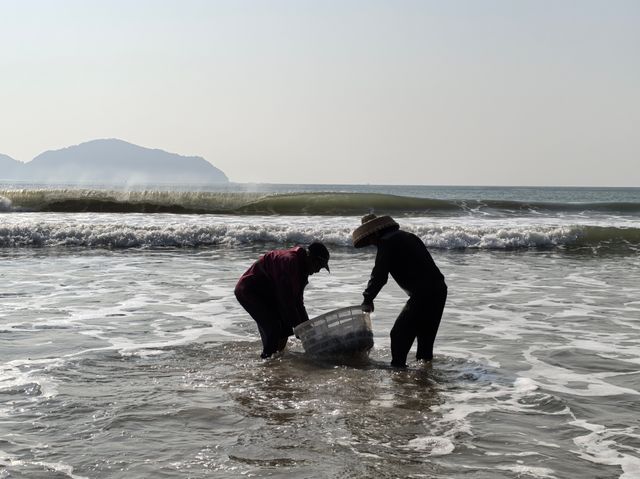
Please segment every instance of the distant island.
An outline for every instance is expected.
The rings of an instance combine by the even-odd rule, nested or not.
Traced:
[[[6,155],[0,154],[0,182],[24,182],[50,184],[135,185],[171,184],[178,185],[204,185],[212,183],[229,183],[228,178],[223,172],[201,157],[193,156],[184,156],[157,149],[146,148],[117,139],[99,139],[57,150],[44,152],[27,163],[20,162]]]

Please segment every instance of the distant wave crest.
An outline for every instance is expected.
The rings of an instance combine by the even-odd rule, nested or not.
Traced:
[[[445,216],[478,215],[512,216],[531,215],[548,212],[559,213],[565,212],[574,214],[586,211],[623,215],[640,213],[640,202],[576,203],[527,202],[496,200],[443,200],[372,193],[303,193],[287,194],[187,192],[157,191],[118,191],[63,189],[0,190],[0,197],[9,201],[14,210],[50,212],[170,213],[181,214],[241,214],[281,215],[361,215],[371,210],[396,214]]]

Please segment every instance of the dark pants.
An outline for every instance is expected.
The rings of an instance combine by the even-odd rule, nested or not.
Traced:
[[[390,334],[391,338],[392,366],[402,367],[406,365],[407,356],[416,337],[418,341],[416,359],[421,360],[431,360],[433,356],[433,347],[440,323],[447,297],[447,286],[443,282],[441,286],[418,292],[412,293],[405,306],[396,320]]]
[[[236,287],[234,292],[238,301],[257,323],[263,346],[262,358],[270,357],[274,353],[284,349],[289,335],[293,334],[292,328],[283,322],[279,313],[279,308],[273,289],[267,280],[255,277],[243,279]]]

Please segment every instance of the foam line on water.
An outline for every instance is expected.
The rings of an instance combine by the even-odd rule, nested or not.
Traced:
[[[440,350],[442,354],[448,357],[485,364],[490,367],[497,369],[501,366],[499,362],[495,360],[494,355],[482,353],[477,350],[472,350],[462,347],[456,347],[450,344],[444,344]]]
[[[619,344],[625,340],[622,340],[613,345],[608,345],[596,339],[590,340],[592,339],[580,340],[572,340],[572,347],[589,351],[603,358],[611,359],[632,364],[640,364],[640,349],[638,348],[638,344],[629,345]]]
[[[492,411],[496,411],[520,414],[525,413],[529,414],[533,412],[547,416],[566,416],[571,413],[567,407],[554,411],[543,411],[538,408],[539,403],[553,398],[547,394],[541,392],[535,381],[525,377],[516,377],[512,383],[502,384],[492,380],[486,384],[460,392],[457,389],[442,393],[446,400],[443,404],[434,406],[430,409],[435,413],[440,414],[442,426],[448,431],[444,436],[453,440],[462,433],[473,436],[473,423],[471,417],[476,414],[485,414]]]
[[[484,467],[476,465],[472,466],[461,464],[455,466],[455,467],[472,471],[471,477],[474,477],[480,471],[487,471],[486,477],[495,477],[496,475],[495,470],[497,469],[515,473],[516,478],[524,477],[528,478],[531,477],[541,479],[566,479],[553,474],[556,472],[548,468],[532,466],[527,466],[517,463],[512,465],[504,465],[488,467]]]
[[[544,389],[566,394],[580,396],[613,396],[627,394],[640,396],[640,392],[630,388],[620,387],[605,381],[606,378],[620,376],[621,372],[579,373],[566,368],[549,364],[537,358],[533,353],[541,348],[539,346],[533,346],[522,352],[531,368],[521,373],[532,380]],[[569,387],[572,382],[587,385],[583,388]],[[564,349],[564,347],[555,349]]]
[[[15,456],[10,455],[5,452],[0,450],[0,466],[5,468],[8,467],[16,468],[14,467],[36,466],[45,470],[46,471],[54,471],[57,473],[63,474],[72,479],[90,479],[87,477],[74,474],[74,469],[72,466],[59,462],[32,461],[28,460],[20,459]]]
[[[640,439],[635,427],[621,428],[607,428],[601,425],[590,423],[584,420],[576,419],[569,423],[574,426],[582,428],[590,432],[586,435],[575,437],[573,441],[579,449],[576,453],[584,459],[597,464],[620,466],[624,472],[619,479],[636,479],[640,470],[640,458],[634,455],[626,453],[623,447],[615,448],[617,436],[622,435],[636,439]]]
[[[189,344],[195,342],[203,336],[210,335],[220,340],[231,340],[240,341],[249,339],[249,335],[238,334],[216,325],[207,327],[195,327],[176,332],[166,333],[160,330],[156,330],[156,335],[155,340],[147,341],[142,341],[139,339],[132,339],[120,336],[112,336],[106,335],[102,330],[84,331],[80,333],[108,342],[111,346],[100,349],[105,350],[113,349],[124,355],[139,355],[149,354],[144,350],[159,350]],[[256,339],[252,335],[251,339]]]
[[[489,371],[485,379],[478,378],[478,382],[471,383],[463,389],[455,387],[441,393],[445,400],[441,404],[430,407],[432,412],[440,416],[436,423],[443,432],[438,438],[442,439],[435,446],[435,451],[450,453],[459,445],[465,447],[465,437],[475,438],[478,434],[474,426],[475,421],[473,416],[478,415],[485,417],[492,411],[502,414],[557,416],[573,417],[567,407],[550,411],[542,409],[541,405],[549,402],[553,397],[541,391],[536,383],[527,377],[517,377],[510,383],[505,383],[498,377],[492,379]],[[559,479],[553,469],[524,464],[518,458],[539,456],[544,454],[531,450],[516,452],[486,452],[487,455],[503,457],[499,469],[528,477],[548,478]],[[423,442],[417,437],[414,446],[423,446]],[[424,441],[424,447],[428,449],[430,443],[428,437]],[[474,465],[472,470],[485,469]],[[515,462],[511,463],[511,458],[515,458]],[[558,448],[557,444],[549,446]],[[460,465],[464,468],[469,466]]]
[[[57,394],[57,385],[44,372],[49,368],[58,363],[59,359],[43,359],[33,360],[29,359],[21,360],[14,360],[0,365],[0,392],[25,388],[25,394],[37,397],[50,398]]]
[[[533,477],[543,479],[557,479],[558,476],[555,475],[553,470],[547,468],[541,467],[528,466],[520,464],[513,465],[500,465],[496,466],[496,469],[515,473],[519,477],[524,476],[529,477]]]

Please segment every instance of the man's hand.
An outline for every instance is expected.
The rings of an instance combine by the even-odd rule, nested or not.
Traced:
[[[368,313],[370,313],[374,312],[374,305],[373,301],[366,301],[366,300],[362,303],[361,307],[363,312]]]

